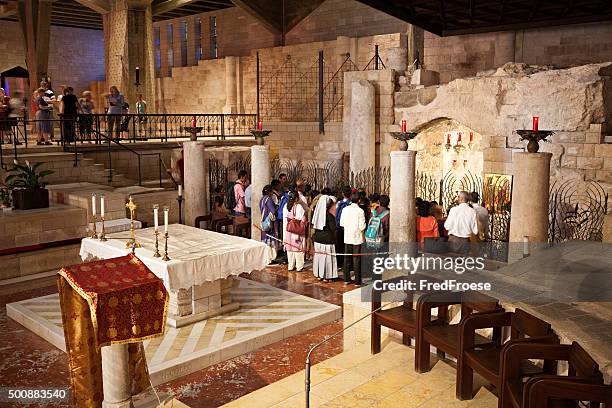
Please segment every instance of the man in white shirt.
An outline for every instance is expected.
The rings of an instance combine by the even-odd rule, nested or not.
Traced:
[[[351,277],[350,273],[352,268],[355,274],[355,286],[361,286],[361,264],[359,255],[347,255],[350,254],[360,254],[361,246],[364,242],[364,233],[366,226],[364,211],[359,206],[359,202],[360,198],[358,193],[353,193],[351,197],[351,204],[345,207],[342,211],[340,221],[340,225],[344,230],[345,256],[343,270],[345,285],[351,284]]]
[[[478,228],[479,233],[478,234],[480,240],[489,240],[489,214],[487,209],[479,204],[480,198],[478,192],[472,192],[470,195],[470,201],[472,207],[476,213]]]
[[[250,219],[251,211],[251,201],[252,193],[251,195],[252,184],[249,183],[245,190],[245,203],[247,215]]]
[[[478,235],[478,229],[477,218],[475,210],[469,206],[470,194],[464,191],[458,192],[458,205],[450,209],[448,216],[444,224],[445,228],[448,232],[452,250],[456,252],[464,253],[469,250],[470,237],[473,235]]]

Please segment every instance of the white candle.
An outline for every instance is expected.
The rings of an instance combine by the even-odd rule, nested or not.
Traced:
[[[102,195],[100,198],[100,205],[101,217],[104,217],[105,213],[105,197]]]
[[[164,208],[164,233],[168,233],[168,218],[169,210],[166,206],[166,208]]]
[[[178,185],[178,196],[181,197],[182,197],[182,185]]]
[[[92,194],[92,215],[95,219],[96,213],[96,195],[94,194]]]
[[[158,232],[159,225],[158,218],[158,207],[156,204],[154,207],[154,222],[155,232]]]

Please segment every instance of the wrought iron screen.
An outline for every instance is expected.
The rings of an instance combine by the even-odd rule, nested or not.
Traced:
[[[596,182],[586,182],[574,179],[552,184],[550,189],[549,210],[549,243],[560,242],[574,239],[600,241],[602,240],[604,218],[607,212],[608,200],[608,195],[602,186]]]

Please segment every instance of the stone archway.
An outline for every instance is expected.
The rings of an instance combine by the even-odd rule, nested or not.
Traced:
[[[481,176],[484,170],[484,157],[482,143],[482,137],[478,132],[459,122],[450,118],[440,117],[425,123],[415,130],[419,132],[418,136],[409,143],[409,149],[417,151],[417,169],[432,176],[440,179],[449,172],[457,173],[458,176],[469,171],[470,173]],[[450,141],[451,147],[447,149],[446,143]],[[459,133],[461,133],[461,142],[459,142]],[[472,134],[472,140],[470,144],[470,134]]]

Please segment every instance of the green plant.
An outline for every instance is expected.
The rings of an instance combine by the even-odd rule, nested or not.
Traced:
[[[11,186],[13,188],[38,189],[45,188],[46,183],[41,180],[47,176],[55,172],[52,170],[48,170],[38,171],[38,169],[43,163],[40,162],[31,164],[26,160],[24,165],[20,164],[15,159],[13,168],[8,170],[9,175],[6,177],[5,182],[7,186]]]

